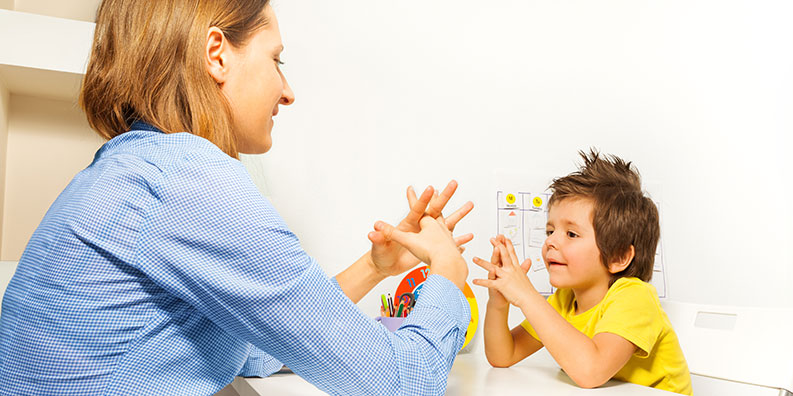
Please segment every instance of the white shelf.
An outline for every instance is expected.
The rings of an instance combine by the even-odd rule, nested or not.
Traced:
[[[76,98],[79,90],[79,83],[84,73],[90,53],[95,24],[86,22],[0,9],[0,36],[5,37],[4,49],[0,54],[0,81],[11,94],[19,94],[46,98],[70,100]]]
[[[4,95],[0,105],[0,259],[17,260],[34,229],[54,199],[73,176],[85,166],[102,140],[91,131],[76,104],[81,82],[90,55],[95,25],[94,23],[8,10],[0,8],[0,35],[4,38],[3,49],[0,53],[0,95]]]

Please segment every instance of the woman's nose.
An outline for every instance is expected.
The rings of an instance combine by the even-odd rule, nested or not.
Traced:
[[[295,97],[293,92],[285,77],[283,79],[284,86],[281,97],[279,103],[283,105],[291,105],[295,101]]]

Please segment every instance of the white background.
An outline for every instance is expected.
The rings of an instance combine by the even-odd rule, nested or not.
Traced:
[[[274,0],[286,46],[284,70],[296,94],[296,105],[283,109],[276,120],[273,151],[260,158],[245,158],[258,182],[266,181],[268,194],[308,250],[332,276],[347,266],[369,247],[365,236],[377,218],[396,223],[405,212],[404,189],[408,184],[442,186],[453,177],[462,184],[451,207],[471,199],[477,207],[458,230],[477,234],[464,256],[489,256],[488,238],[495,232],[495,192],[505,180],[531,188],[574,170],[578,150],[596,147],[635,162],[655,199],[661,201],[662,231],[670,299],[709,304],[755,306],[793,306],[793,211],[790,206],[793,187],[791,157],[793,125],[793,3],[788,1],[712,0],[616,1],[490,1]],[[0,7],[91,21],[98,0],[63,2],[52,0],[0,0]],[[384,282],[360,303],[365,312],[376,315],[378,293],[393,291],[399,279]],[[483,315],[487,292],[474,286]],[[471,262],[471,279],[483,273]]]
[[[662,226],[670,299],[720,305],[793,306],[793,234],[791,140],[793,129],[793,3],[786,1],[425,1],[350,0],[342,2],[281,0],[274,3],[286,47],[284,70],[297,96],[294,106],[282,109],[276,120],[273,150],[260,160],[270,196],[307,251],[333,276],[369,248],[365,235],[378,218],[396,223],[406,210],[403,189],[409,184],[442,186],[453,177],[461,183],[453,207],[471,199],[477,207],[458,229],[476,234],[464,257],[489,256],[488,238],[495,232],[495,178],[499,172],[525,173],[533,180],[545,180],[574,171],[578,151],[593,146],[633,161],[662,203]],[[360,306],[374,317],[379,293],[394,290],[398,278],[380,285]],[[487,293],[474,285],[483,315]],[[471,262],[471,279],[484,274]]]

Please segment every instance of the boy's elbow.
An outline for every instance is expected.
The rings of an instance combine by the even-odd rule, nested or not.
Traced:
[[[584,370],[583,372],[572,375],[569,377],[574,381],[576,385],[582,388],[589,389],[596,388],[606,383],[609,379],[611,378],[595,370]]]
[[[499,368],[507,368],[513,365],[513,363],[505,359],[501,358],[501,359],[493,357],[487,354],[486,353],[486,357],[488,362],[492,367]]]

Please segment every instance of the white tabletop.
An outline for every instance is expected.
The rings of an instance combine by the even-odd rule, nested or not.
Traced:
[[[494,368],[489,365],[482,353],[461,354],[456,359],[448,379],[447,395],[457,396],[534,395],[590,395],[597,394],[617,396],[624,395],[640,396],[645,395],[675,395],[673,393],[633,384],[613,380],[596,389],[583,389],[575,385],[572,381],[559,367],[546,351],[542,350],[510,368]],[[276,374],[266,378],[236,379],[233,386],[241,396],[276,395],[324,395],[324,393],[295,374]]]

